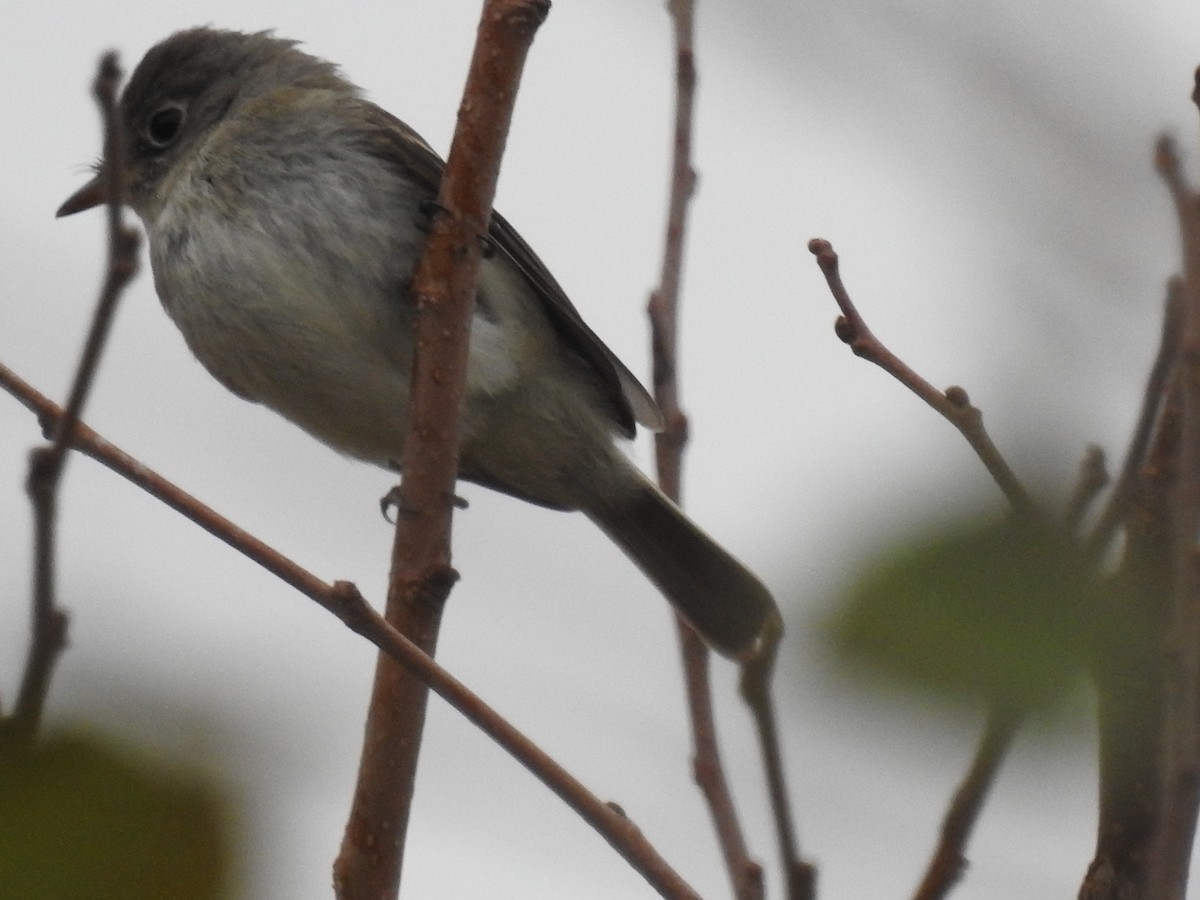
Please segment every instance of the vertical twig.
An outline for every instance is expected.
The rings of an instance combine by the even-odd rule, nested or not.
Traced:
[[[412,390],[397,506],[399,511],[385,619],[430,655],[434,652],[443,604],[456,575],[450,565],[450,533],[469,333],[483,235],[488,234],[492,203],[520,76],[533,37],[549,10],[549,0],[486,0],[482,13],[476,42],[429,239],[412,281],[417,310]],[[360,900],[394,897],[398,891],[427,695],[426,684],[382,655],[377,664],[356,790],[334,876],[338,897]]]
[[[677,342],[677,320],[688,209],[697,179],[690,160],[696,79],[694,52],[694,3],[690,0],[668,0],[674,35],[676,90],[671,181],[663,261],[659,288],[652,293],[648,308],[652,331],[653,377],[655,398],[666,420],[663,431],[656,436],[656,465],[660,487],[675,503],[681,503],[682,459],[688,436],[688,423],[679,401]],[[710,682],[710,652],[687,622],[677,614],[676,618],[694,746],[693,774],[708,804],[737,900],[761,900],[763,893],[762,867],[750,858],[725,775],[716,738]]]
[[[1088,513],[1101,491],[1108,485],[1110,477],[1107,471],[1105,453],[1098,445],[1089,445],[1080,464],[1079,474],[1075,487],[1067,504],[1063,517],[1064,530],[1070,535],[1077,535]]]
[[[1110,625],[1100,632],[1106,639],[1096,648],[1094,668],[1099,739],[1099,808],[1096,849],[1079,893],[1079,900],[1137,900],[1151,896],[1145,893],[1163,806],[1163,737],[1170,683],[1164,650],[1169,627],[1172,580],[1172,524],[1169,509],[1177,474],[1181,418],[1181,399],[1177,381],[1151,378],[1151,384],[1157,381],[1160,392],[1147,391],[1142,410],[1156,410],[1139,466],[1132,467],[1127,459],[1122,477],[1127,495],[1117,524],[1124,524],[1125,548],[1108,606],[1097,611]],[[1163,333],[1163,346],[1178,343],[1169,328]]]
[[[797,835],[789,802],[771,687],[781,634],[781,624],[776,620],[762,642],[762,652],[743,663],[740,690],[755,719],[774,821],[779,855],[784,871],[787,900],[812,900],[816,895],[816,867],[799,856]]]
[[[66,644],[67,614],[57,605],[54,574],[58,490],[73,431],[86,401],[121,293],[137,271],[138,233],[123,224],[124,177],[124,142],[116,106],[121,73],[115,53],[101,57],[92,90],[100,110],[104,132],[105,187],[108,215],[108,241],[106,274],[64,413],[51,433],[52,443],[32,451],[26,485],[34,515],[33,615],[31,645],[13,713],[0,724],[0,750],[28,746],[37,734],[54,666]]]
[[[1167,393],[1169,380],[1173,374],[1179,350],[1183,301],[1183,279],[1173,278],[1169,281],[1159,345],[1144,392],[1139,416],[1123,466],[1107,502],[1085,543],[1088,554],[1097,560],[1103,556],[1122,522],[1126,520],[1130,506],[1134,503],[1136,491]]]
[[[1143,395],[1140,413],[1123,467],[1109,499],[1085,543],[1086,550],[1097,562],[1102,559],[1119,528],[1124,530],[1125,546],[1108,606],[1099,612],[1112,625],[1101,632],[1109,638],[1096,649],[1093,675],[1096,687],[1099,742],[1099,808],[1096,849],[1079,892],[1079,900],[1123,900],[1145,896],[1149,867],[1162,810],[1164,778],[1162,753],[1166,705],[1170,687],[1164,649],[1168,632],[1172,588],[1170,498],[1177,477],[1182,403],[1175,368],[1180,343],[1183,302],[1183,280],[1174,277],[1169,283],[1159,346]]]
[[[1176,203],[1183,248],[1181,343],[1176,376],[1182,413],[1177,473],[1170,500],[1172,573],[1171,608],[1167,637],[1168,693],[1162,749],[1164,766],[1163,805],[1150,868],[1148,896],[1170,900],[1185,897],[1200,795],[1200,568],[1197,564],[1196,532],[1200,517],[1200,200],[1183,178],[1173,147],[1164,139],[1159,146],[1158,165]],[[1200,85],[1192,100],[1199,99]]]

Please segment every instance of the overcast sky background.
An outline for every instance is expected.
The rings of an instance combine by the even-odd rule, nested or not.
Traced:
[[[1157,338],[1163,285],[1178,263],[1171,208],[1150,167],[1154,136],[1173,131],[1194,164],[1196,112],[1187,100],[1200,51],[1196,4],[948,2],[708,2],[699,4],[697,170],[682,319],[682,394],[693,424],[684,495],[691,514],[774,587],[788,622],[780,705],[803,852],[819,865],[822,898],[869,900],[907,896],[922,872],[947,801],[973,750],[977,719],[863,694],[832,672],[811,627],[858,566],[912,522],[949,521],[974,505],[1002,510],[1000,495],[954,430],[833,338],[834,306],[804,244],[818,234],[835,242],[849,288],[878,334],[936,385],[964,384],[1013,464],[1033,485],[1062,496],[1087,442],[1098,442],[1118,465]],[[327,614],[94,463],[75,459],[68,469],[62,515],[61,597],[71,612],[71,646],[56,675],[48,713],[51,724],[121,735],[221,767],[237,797],[247,840],[246,897],[325,898],[353,782],[374,653]],[[688,765],[690,749],[668,607],[585,519],[532,508],[464,485],[471,508],[456,518],[455,563],[463,575],[446,614],[439,658],[603,797],[616,800],[705,897],[727,896],[726,881]],[[88,88],[99,52],[116,47],[129,71],[150,45],[178,28],[207,23],[299,38],[446,152],[474,32],[479,3],[82,2],[46,0],[0,12],[2,303],[0,359],[53,397],[64,396],[96,291],[104,246],[101,214],[54,221],[53,210],[86,176],[100,139]],[[672,81],[669,21],[660,1],[558,2],[531,51],[496,204],[536,248],[595,329],[641,375],[648,373],[645,297],[657,280],[666,189]],[[391,532],[377,511],[390,476],[336,455],[281,420],[226,393],[191,358],[142,275],[125,297],[86,419],[107,437],[323,577],[355,580],[369,597],[383,597]],[[402,890],[406,898],[644,898],[654,894],[598,837],[504,754],[433,698]],[[1095,818],[1094,745],[1088,721],[1020,740],[981,822],[960,900],[1073,897],[1090,856]],[[37,425],[13,400],[0,400],[0,697],[13,697],[26,635],[29,539],[22,479]],[[754,851],[774,863],[752,733],[734,694],[735,671],[717,664],[724,745]],[[649,464],[646,439],[631,451]]]

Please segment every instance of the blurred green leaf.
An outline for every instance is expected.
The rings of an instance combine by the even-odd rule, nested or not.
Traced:
[[[1020,711],[1049,706],[1077,686],[1094,646],[1100,587],[1071,540],[1050,525],[1010,520],[998,523],[975,523],[915,540],[886,554],[861,576],[827,626],[841,661],[858,670],[925,691],[951,697],[981,699],[1003,710]]]
[[[217,789],[201,776],[89,737],[52,738],[29,753],[15,755],[0,762],[0,895],[28,900],[100,900],[134,898],[138,900],[208,900],[228,895],[231,848],[226,807]]]

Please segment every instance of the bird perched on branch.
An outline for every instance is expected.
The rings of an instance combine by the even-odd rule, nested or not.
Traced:
[[[333,448],[354,457],[394,468],[402,456],[414,345],[411,277],[423,246],[430,205],[437,195],[444,163],[414,130],[365,98],[334,66],[273,35],[198,28],[177,33],[151,49],[135,70],[118,104],[127,153],[126,200],[145,225],[157,293],[198,360],[230,391],[273,409]],[[662,416],[646,390],[585,323],[547,268],[507,221],[495,214],[486,239],[494,250],[481,263],[470,341],[459,477],[545,507],[582,511],[613,539],[713,647],[736,658],[751,654],[778,613],[767,588],[682,513],[615,447],[614,438],[632,437],[637,424],[660,429]],[[104,162],[95,178],[66,201],[57,214],[70,215],[106,202]]]

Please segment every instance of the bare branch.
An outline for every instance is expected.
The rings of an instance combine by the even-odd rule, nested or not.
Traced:
[[[101,58],[92,90],[100,108],[104,128],[105,190],[109,242],[107,273],[65,409],[65,415],[58,428],[51,453],[57,461],[49,464],[53,469],[58,469],[69,443],[70,431],[81,412],[93,381],[102,349],[107,337],[119,298],[124,288],[138,271],[139,232],[124,224],[125,170],[126,150],[116,109],[119,84],[122,76],[115,53],[108,53]]]
[[[688,209],[697,179],[691,163],[692,128],[696,80],[693,38],[694,28],[694,3],[689,0],[671,0],[668,5],[675,38],[676,102],[674,122],[672,172],[660,286],[651,295],[648,310],[652,331],[653,378],[656,401],[665,419],[664,429],[656,437],[656,465],[660,487],[675,503],[681,503],[683,453],[688,439],[688,420],[680,405],[677,346],[677,313],[680,294]],[[676,616],[694,747],[693,773],[708,805],[737,900],[762,900],[763,876],[761,866],[750,858],[724,771],[715,731],[709,671],[710,651],[682,616]]]
[[[966,866],[965,848],[984,802],[1015,733],[1018,719],[993,711],[989,717],[969,771],[958,788],[943,822],[940,841],[920,886],[914,895],[914,900],[943,900],[960,879]]]
[[[450,536],[471,318],[483,236],[488,233],[494,195],[524,60],[539,25],[549,12],[549,0],[486,0],[429,238],[414,275],[412,288],[416,306],[412,386],[398,500],[398,517],[385,618],[431,655],[435,649],[443,604],[457,575],[450,565]],[[394,897],[398,891],[425,711],[425,683],[381,656],[377,664],[354,799],[334,873],[335,890],[341,898]]]
[[[684,665],[687,694],[694,746],[693,775],[707,802],[733,888],[736,900],[761,900],[764,895],[763,869],[761,865],[749,855],[719,752],[712,703],[710,673],[711,651],[681,617],[676,618]]]
[[[1166,387],[1178,356],[1181,334],[1182,298],[1182,280],[1175,278],[1168,283],[1166,304],[1159,346],[1145,389],[1140,413],[1121,473],[1105,506],[1085,544],[1089,554],[1096,558],[1103,555],[1130,508],[1167,391]]]
[[[13,715],[0,724],[0,743],[16,747],[28,746],[34,739],[40,722],[54,665],[66,644],[67,614],[57,605],[54,574],[58,490],[72,431],[86,400],[120,295],[137,270],[138,233],[124,225],[121,203],[124,191],[123,141],[115,109],[121,73],[115,53],[105,54],[100,60],[92,91],[99,107],[104,131],[105,158],[118,162],[107,169],[109,237],[105,277],[65,411],[49,436],[52,444],[32,451],[26,486],[32,504],[34,519],[34,558],[32,640]]]
[[[1171,691],[1168,661],[1163,651],[1171,617],[1172,545],[1170,498],[1177,476],[1182,408],[1178,379],[1167,379],[1162,386],[1166,396],[1153,403],[1159,410],[1139,471],[1131,475],[1128,508],[1121,518],[1125,525],[1125,548],[1107,603],[1098,613],[1111,624],[1100,633],[1108,638],[1096,649],[1093,676],[1096,687],[1099,742],[1099,808],[1096,849],[1079,893],[1079,900],[1120,900],[1143,897],[1163,807],[1163,745],[1168,697]]]
[[[1028,516],[1038,512],[1031,498],[990,438],[982,423],[982,413],[971,404],[965,390],[955,385],[941,392],[897,357],[873,334],[846,291],[839,274],[838,257],[827,240],[815,239],[808,243],[842,312],[834,327],[839,338],[857,355],[880,366],[948,420],[963,434],[1017,513]],[[974,760],[947,813],[941,839],[916,898],[926,900],[944,897],[958,880],[965,865],[965,847],[993,779],[1022,716],[992,713],[982,736]],[[1085,476],[1067,512],[1067,522],[1077,519],[1102,480],[1097,474],[1086,478],[1089,468],[1085,462]],[[1092,452],[1092,471],[1103,465]]]
[[[851,300],[841,280],[837,255],[828,241],[818,238],[809,242],[809,250],[813,253],[842,312],[835,327],[838,338],[850,346],[855,354],[881,367],[943,416],[962,433],[1014,508],[1020,513],[1033,513],[1035,508],[1027,492],[990,438],[983,425],[981,411],[972,405],[965,390],[955,385],[941,392],[914,371],[887,348],[871,331]]]
[[[1096,498],[1109,482],[1109,476],[1106,468],[1104,451],[1098,445],[1089,445],[1080,464],[1078,479],[1064,515],[1064,527],[1067,532],[1072,534],[1076,533]]]
[[[499,714],[388,623],[364,601],[355,586],[347,582],[326,583],[101,437],[81,422],[74,429],[71,446],[147,492],[322,606],[428,685],[448,703],[487,734],[595,828],[663,897],[697,899],[696,892],[658,855],[628,818],[594,795]],[[37,415],[44,429],[54,429],[62,419],[64,411],[0,363],[0,387]]]
[[[1182,416],[1176,479],[1170,495],[1172,572],[1171,612],[1167,635],[1168,692],[1162,749],[1163,769],[1163,804],[1148,880],[1148,896],[1173,900],[1185,896],[1200,797],[1200,567],[1197,563],[1196,532],[1200,517],[1200,200],[1181,174],[1177,157],[1168,141],[1161,140],[1158,149],[1158,167],[1176,203],[1183,248],[1181,343],[1176,375],[1180,393]]]
[[[763,651],[743,664],[740,685],[742,695],[755,717],[774,820],[779,853],[785,870],[786,897],[790,900],[812,900],[816,895],[816,867],[799,857],[797,838],[786,787],[775,711],[771,689],[780,635],[777,621],[774,634],[769,634],[763,642]]]

